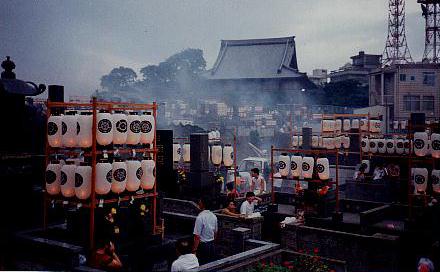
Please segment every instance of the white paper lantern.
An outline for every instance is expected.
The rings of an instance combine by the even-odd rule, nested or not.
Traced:
[[[372,120],[368,121],[370,122],[370,128],[369,126],[370,132],[375,133],[379,133],[381,130],[381,123],[383,123],[379,120]]]
[[[126,143],[130,145],[135,145],[139,144],[141,135],[141,124],[139,116],[136,112],[130,112],[130,113],[127,117],[128,128],[127,137]]]
[[[337,150],[338,149],[341,147],[342,143],[342,138],[341,136],[337,136],[335,137],[334,138],[334,146]]]
[[[343,130],[346,131],[350,131],[351,128],[351,124],[350,119],[344,119],[343,122]]]
[[[184,162],[190,162],[190,144],[187,143],[183,145],[183,158]]]
[[[329,165],[329,160],[326,158],[318,158],[316,162],[316,167],[319,178],[319,179],[324,180],[328,180],[330,176]]]
[[[334,149],[335,147],[335,142],[333,137],[324,137],[323,140],[323,147],[330,150],[330,149]]]
[[[394,139],[387,139],[386,142],[386,150],[388,154],[394,154],[396,150],[396,143]]]
[[[349,149],[350,147],[350,137],[348,136],[342,136],[342,147],[345,149]]]
[[[299,178],[301,176],[302,158],[301,156],[292,156],[290,162],[290,166],[291,176],[295,178]]]
[[[400,125],[402,130],[407,128],[408,121],[406,120],[404,120],[400,122]]]
[[[365,168],[365,173],[369,173],[370,171],[370,161],[368,160],[362,160],[361,162],[361,166],[362,164]]]
[[[225,145],[223,149],[223,164],[227,167],[231,167],[233,164],[234,153],[233,148],[231,145]]]
[[[154,140],[155,128],[156,124],[155,123],[155,119],[151,112],[144,112],[144,114],[140,117],[141,119],[141,134],[140,143],[143,144],[153,144]]]
[[[324,148],[324,144],[323,141],[324,137],[320,136],[317,138],[319,139],[318,146],[322,148]]]
[[[298,141],[298,146],[301,147],[302,147],[303,143],[303,136],[299,136]]]
[[[143,160],[142,159],[141,163],[144,174],[141,181],[141,187],[146,190],[150,190],[154,188],[156,178],[155,177],[155,161],[150,158],[148,158]]]
[[[368,131],[368,120],[366,119],[361,119],[359,123],[360,130],[363,131]]]
[[[319,137],[317,136],[312,136],[312,147],[314,148],[318,148],[319,146]]]
[[[370,152],[369,151],[370,140],[367,138],[362,138],[361,142],[361,146],[362,152],[366,153]]]
[[[83,112],[77,117],[78,125],[78,134],[77,136],[78,146],[84,148],[88,148],[92,146],[92,126],[93,120],[92,113],[90,112]]]
[[[322,131],[325,132],[334,132],[335,130],[335,120],[322,120]]]
[[[81,163],[77,168],[76,166],[75,177],[75,194],[77,198],[83,200],[89,198],[91,194],[91,183],[92,171],[92,167],[84,163]]]
[[[335,122],[335,132],[341,132],[342,130],[342,120],[340,119],[336,119]]]
[[[395,146],[396,146],[396,153],[399,154],[403,154],[404,152],[404,140],[402,139],[397,139]]]
[[[62,147],[62,116],[53,114],[48,118],[47,129],[48,138],[48,142],[51,147]]]
[[[61,167],[60,184],[61,188],[61,192],[64,197],[71,197],[75,196],[75,174],[76,166],[73,161],[67,161],[66,164]]]
[[[377,153],[378,151],[378,139],[370,139],[369,142],[369,152],[373,153]]]
[[[387,149],[386,140],[382,138],[381,139],[377,139],[377,146],[378,152],[382,154],[386,153]]]
[[[66,112],[62,119],[62,142],[63,146],[68,147],[76,147],[77,145],[77,134],[79,131],[79,126],[77,122],[77,115],[75,111],[70,111],[72,112]]]
[[[293,136],[292,139],[293,139],[292,144],[294,148],[295,146],[295,148],[299,146],[299,136]]]
[[[433,158],[440,158],[440,134],[436,133],[432,133],[434,134],[431,134],[431,154]]]
[[[289,168],[290,158],[286,153],[285,155],[284,153],[279,156],[278,163],[279,173],[280,173],[282,177],[287,177],[289,174]]]
[[[173,146],[173,161],[177,163],[178,161],[179,163],[182,157],[183,152],[181,144],[177,143],[174,143]]]
[[[425,193],[427,188],[428,174],[428,170],[425,168],[412,168],[413,178],[413,183],[415,187],[414,192],[414,194],[423,194]]]
[[[314,158],[312,157],[304,157],[302,163],[302,173],[303,177],[307,179],[311,179],[313,176],[314,162]]]
[[[212,163],[215,165],[220,165],[222,161],[222,146],[220,145],[213,145],[212,148],[212,155],[211,153],[212,159]]]
[[[97,132],[96,136],[98,144],[105,146],[111,144],[113,140],[113,130],[112,119],[112,115],[106,111],[102,110],[97,114]]]
[[[354,129],[358,129],[360,128],[359,119],[353,119],[352,122],[351,127]]]
[[[415,132],[414,134],[414,138],[413,142],[414,152],[416,155],[417,156],[426,156],[428,151],[428,134],[425,132]]]
[[[128,131],[128,127],[127,116],[123,111],[116,111],[112,116],[113,134],[113,143],[117,145],[121,145],[126,143]]]
[[[215,140],[215,134],[217,134],[213,131],[212,131],[208,133],[208,141],[211,145]]]
[[[109,193],[111,189],[112,179],[113,181],[112,168],[113,168],[111,163],[110,163],[106,160],[102,160],[102,161],[96,164],[96,179],[95,192],[100,195],[104,195]]]
[[[438,193],[439,195],[440,191],[440,170],[432,170],[431,177],[431,181],[433,192]]]
[[[127,166],[125,162],[118,158],[116,159],[115,159],[112,165],[112,180],[111,189],[113,193],[119,194],[123,192],[125,190],[127,181]]]
[[[55,161],[53,162],[52,162],[47,165],[45,174],[46,188],[47,193],[51,195],[56,195],[60,193],[61,189],[60,184],[61,180],[61,168],[62,166],[59,161]]]
[[[215,139],[216,141],[220,141],[221,139],[221,135],[219,130],[216,130],[215,133]]]
[[[137,160],[133,159],[131,159],[126,161],[127,169],[127,177],[126,190],[130,192],[134,192],[138,190],[140,186],[141,180],[143,176],[143,170],[141,166],[141,162]]]
[[[399,127],[399,121],[393,121],[393,129],[397,130]]]

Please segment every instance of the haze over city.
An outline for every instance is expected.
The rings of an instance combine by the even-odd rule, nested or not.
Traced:
[[[100,78],[116,67],[123,66],[132,68],[139,72],[140,68],[150,64],[157,64],[172,55],[187,48],[202,48],[209,69],[217,57],[221,39],[239,39],[277,37],[296,35],[299,71],[310,73],[315,68],[334,70],[350,61],[349,57],[362,50],[372,54],[382,54],[386,38],[388,3],[384,0],[324,0],[270,1],[260,0],[238,1],[177,1],[66,1],[62,3],[57,1],[19,1],[5,0],[0,2],[0,28],[2,40],[0,44],[0,56],[10,55],[17,65],[17,77],[47,84],[63,84],[67,95],[89,95],[99,87]],[[409,48],[415,61],[421,61],[424,39],[424,23],[419,5],[414,1],[406,1],[406,30]]]

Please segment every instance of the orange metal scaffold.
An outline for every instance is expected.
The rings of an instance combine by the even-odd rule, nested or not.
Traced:
[[[104,153],[97,150],[97,137],[96,133],[97,127],[97,111],[102,109],[110,111],[124,110],[143,111],[147,110],[152,111],[155,122],[157,125],[157,105],[155,102],[150,104],[141,104],[117,102],[100,102],[94,97],[91,103],[73,103],[55,102],[47,101],[47,119],[51,116],[52,109],[56,108],[61,109],[84,110],[92,110],[92,146],[90,151],[84,152],[84,156],[91,157],[92,168],[91,187],[91,195],[89,199],[84,201],[76,200],[77,201],[68,200],[72,204],[81,204],[82,207],[90,209],[89,236],[90,242],[89,247],[91,254],[95,247],[95,211],[97,204],[95,188],[96,184],[96,170],[97,156]],[[151,192],[137,195],[137,194],[120,198],[106,199],[103,203],[114,203],[128,201],[135,199],[143,199],[152,198],[152,209],[153,223],[152,230],[154,234],[157,226],[157,216],[156,212],[157,206],[157,179]],[[53,148],[48,144],[47,133],[46,134],[46,166],[49,162],[49,157],[53,154],[63,154],[69,156],[79,155],[84,149]],[[153,159],[156,163],[157,159],[156,128],[154,131],[154,140],[152,148],[120,148],[118,153],[125,154],[133,152],[140,153],[148,153],[153,154]],[[66,200],[61,196],[52,196],[45,192],[44,193],[43,227],[46,231],[48,223],[48,205],[49,201],[59,201],[63,202]],[[154,176],[156,176],[156,168],[154,168]],[[113,153],[113,150],[110,150],[106,153]]]

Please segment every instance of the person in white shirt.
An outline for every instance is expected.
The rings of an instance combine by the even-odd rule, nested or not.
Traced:
[[[192,249],[189,241],[185,240],[180,240],[177,242],[176,249],[178,257],[172,264],[171,268],[171,272],[176,272],[187,271],[191,269],[195,268],[199,266],[199,263],[197,258],[196,255],[191,252]]]
[[[264,193],[266,190],[266,182],[263,177],[259,175],[259,169],[257,168],[253,168],[250,173],[251,175],[251,186],[250,191],[255,193],[256,195]]]
[[[255,205],[259,202],[261,202],[261,198],[254,196],[256,195],[252,192],[247,192],[246,195],[246,199],[242,204],[240,208],[240,214],[247,216],[248,216],[255,212],[254,211]]]
[[[384,177],[388,175],[386,168],[384,168],[383,164],[378,164],[374,170],[373,177],[373,181],[379,181],[383,179]]]
[[[195,223],[193,234],[194,234],[194,238],[193,253],[197,253],[198,258],[199,256],[199,263],[202,264],[208,263],[216,258],[215,248],[214,241],[217,235],[218,229],[217,217],[208,209],[209,201],[203,196],[199,201],[198,206],[201,211],[197,217]]]

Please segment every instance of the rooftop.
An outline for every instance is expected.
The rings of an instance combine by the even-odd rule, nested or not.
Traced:
[[[218,57],[212,69],[205,73],[206,79],[255,79],[259,78],[263,79],[272,78],[293,78],[304,77],[306,74],[298,72],[294,35],[290,37],[259,39],[239,40],[222,40]]]

